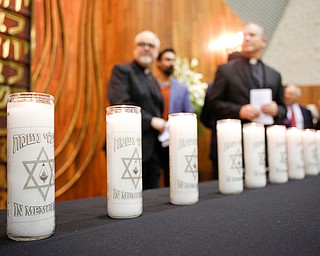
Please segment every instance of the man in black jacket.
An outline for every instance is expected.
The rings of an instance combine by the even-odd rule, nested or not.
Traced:
[[[274,123],[281,123],[286,115],[286,109],[284,101],[282,81],[279,73],[261,61],[262,52],[266,44],[266,39],[263,33],[263,28],[256,24],[249,24],[244,27],[243,32],[244,37],[243,40],[241,56],[234,59],[225,64],[218,66],[213,84],[208,90],[205,105],[206,111],[212,115],[216,120],[223,119],[240,119],[243,123],[253,121],[259,116],[261,112],[265,114],[273,117]],[[269,87],[272,92],[272,101],[265,104],[259,110],[250,104],[250,89],[264,89]],[[213,172],[217,174],[217,170]]]
[[[113,68],[111,78],[108,87],[108,98],[111,105],[119,105],[123,104],[140,106],[142,114],[142,163],[143,189],[157,188],[160,184],[160,175],[161,167],[159,158],[161,146],[157,136],[165,129],[165,121],[162,117],[163,105],[163,98],[158,84],[151,72],[151,66],[158,54],[158,50],[160,46],[160,42],[157,36],[152,31],[144,31],[136,35],[134,42],[133,61],[129,63],[118,64]]]

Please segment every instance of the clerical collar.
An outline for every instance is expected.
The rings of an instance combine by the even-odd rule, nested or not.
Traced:
[[[250,57],[249,62],[251,65],[256,65],[258,62],[259,61],[255,58],[251,58]]]
[[[143,71],[145,75],[150,75],[151,73],[150,69],[144,69],[144,71]]]

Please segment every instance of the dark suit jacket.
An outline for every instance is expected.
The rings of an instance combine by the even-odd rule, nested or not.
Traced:
[[[318,130],[320,130],[320,119],[319,117],[316,125],[315,128]]]
[[[310,110],[300,105],[299,106],[301,110],[304,122],[304,129],[314,129],[316,128],[313,123],[313,119],[312,114]],[[283,120],[283,124],[287,126],[287,127],[291,127],[292,125],[291,120],[287,118]]]
[[[313,119],[312,114],[310,110],[300,105],[300,106],[302,113],[304,121],[304,128],[307,129],[307,128],[312,129],[314,128],[313,121]]]
[[[134,62],[116,65],[113,69],[107,92],[109,101],[111,105],[122,105],[120,104],[140,106],[142,115],[142,157],[143,161],[148,160],[152,155],[156,153],[155,151],[160,145],[158,139],[158,131],[157,131],[151,127],[151,119],[154,117],[162,117],[163,105],[163,98],[158,84],[154,76],[150,75],[149,76],[144,73],[144,69]]]
[[[201,110],[199,118],[200,120],[204,125],[206,127],[211,129],[212,127],[212,119],[214,119],[214,116],[213,118],[212,114],[208,108],[208,93],[213,85],[212,84],[208,84],[208,86],[205,97],[204,102],[204,104]]]
[[[233,60],[223,65],[218,66],[213,86],[209,88],[206,105],[207,111],[211,112],[218,119],[223,119],[227,118],[240,119],[239,113],[241,106],[250,103],[250,89],[256,89],[250,74],[250,69],[248,60],[243,57]],[[279,108],[278,115],[275,119],[275,123],[280,123],[286,116],[286,110],[283,93],[283,88],[280,74],[273,69],[262,63],[264,78],[264,88],[270,88],[272,91],[272,98],[277,103]]]

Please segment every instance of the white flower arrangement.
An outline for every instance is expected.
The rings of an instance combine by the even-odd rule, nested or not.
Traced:
[[[203,78],[202,74],[193,70],[198,66],[199,63],[197,59],[193,58],[190,63],[187,57],[183,58],[177,57],[174,76],[176,79],[187,86],[189,90],[190,99],[194,107],[195,113],[199,115],[204,104],[204,101],[208,84],[201,81]]]

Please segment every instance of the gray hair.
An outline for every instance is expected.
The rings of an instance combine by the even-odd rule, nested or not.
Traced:
[[[135,36],[134,43],[136,44],[140,42],[141,42],[141,41],[143,37],[147,37],[152,38],[152,39],[154,42],[155,47],[158,48],[160,47],[160,41],[156,34],[150,31],[143,31],[139,33]]]
[[[302,93],[301,88],[298,86],[293,84],[289,84],[285,87],[292,87],[293,88],[295,92],[298,97],[301,97]]]

